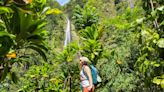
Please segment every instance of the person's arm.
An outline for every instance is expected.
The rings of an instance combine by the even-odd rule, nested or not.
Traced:
[[[90,90],[91,90],[93,86],[92,79],[91,69],[87,66],[85,66],[84,69],[88,77],[89,83],[90,84],[88,88]]]
[[[82,81],[86,80],[86,77],[82,76],[80,78],[81,82]]]

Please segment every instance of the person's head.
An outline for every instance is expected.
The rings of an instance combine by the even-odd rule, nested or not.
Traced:
[[[80,64],[81,68],[83,65],[87,65],[91,63],[90,60],[86,57],[80,57]]]

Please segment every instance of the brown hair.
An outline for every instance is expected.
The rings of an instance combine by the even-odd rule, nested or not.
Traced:
[[[80,63],[80,69],[82,69],[83,65],[89,66],[87,65],[89,64],[85,61],[83,61],[81,65]]]
[[[83,65],[87,65],[89,64],[85,61],[82,62],[82,67]]]

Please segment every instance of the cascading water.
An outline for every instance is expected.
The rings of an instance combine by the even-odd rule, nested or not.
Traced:
[[[71,27],[70,22],[70,21],[68,17],[66,17],[67,23],[67,25],[65,31],[65,36],[64,47],[65,47],[70,43],[71,39],[71,31],[70,33],[71,29],[70,25]],[[65,88],[67,83],[69,82],[70,88],[69,87],[69,92],[71,92],[71,80],[70,73],[65,80],[64,83],[63,90]],[[68,69],[68,74],[70,71],[68,67]],[[66,64],[68,64],[67,62]]]
[[[70,25],[70,21],[68,17],[66,18],[67,20],[67,26],[65,30],[65,37],[64,46],[68,46],[66,45],[69,44],[71,40]]]

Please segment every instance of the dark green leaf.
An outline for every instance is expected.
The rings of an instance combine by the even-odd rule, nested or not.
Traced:
[[[45,52],[41,51],[43,50],[39,48],[34,46],[27,46],[27,48],[30,48],[36,51],[42,56],[45,61],[47,61],[47,58]]]

